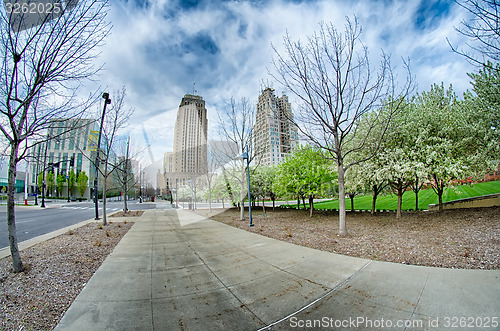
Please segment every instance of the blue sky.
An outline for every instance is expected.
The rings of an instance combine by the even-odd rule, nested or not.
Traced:
[[[463,45],[466,41],[454,30],[467,13],[452,1],[316,0],[263,0],[247,1],[173,0],[141,1],[111,0],[109,18],[114,28],[102,51],[102,59],[106,64],[100,84],[111,90],[127,86],[127,105],[137,109],[130,129],[138,147],[146,147],[140,124],[146,128],[156,160],[162,158],[164,152],[172,150],[174,120],[179,103],[183,95],[194,91],[205,98],[209,116],[209,134],[213,136],[217,122],[217,113],[232,96],[237,99],[245,97],[255,104],[263,81],[271,84],[280,95],[283,90],[268,74],[273,53],[271,43],[281,50],[283,36],[287,31],[294,40],[303,39],[318,29],[320,21],[331,22],[342,31],[346,16],[357,16],[363,29],[361,38],[368,48],[373,63],[377,63],[382,49],[391,56],[393,67],[403,75],[401,58],[410,58],[412,70],[418,84],[418,91],[428,90],[432,83],[452,84],[459,94],[471,87],[466,73],[476,70],[460,56],[451,52],[446,37],[456,45]],[[143,153],[144,163],[149,161],[148,153]]]

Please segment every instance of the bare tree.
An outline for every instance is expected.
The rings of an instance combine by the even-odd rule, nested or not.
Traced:
[[[207,167],[206,172],[204,175],[205,182],[207,186],[208,191],[208,195],[209,211],[213,210],[212,209],[212,193],[214,189],[214,181],[217,176],[217,168],[221,167],[220,163],[217,157],[217,149],[212,145],[216,145],[209,142],[207,150],[208,155],[207,158]]]
[[[361,29],[356,18],[352,21],[347,17],[344,35],[331,24],[322,23],[318,32],[308,38],[305,44],[292,41],[289,35],[284,36],[285,51],[283,55],[273,46],[277,58],[273,62],[276,73],[272,75],[299,99],[301,104],[293,121],[303,136],[314,145],[322,149],[328,157],[336,162],[338,171],[339,199],[339,235],[347,235],[345,197],[345,172],[352,166],[365,161],[373,156],[377,149],[370,146],[374,151],[364,158],[346,162],[348,155],[364,148],[370,143],[368,139],[372,132],[379,131],[378,137],[382,138],[392,117],[398,109],[398,104],[402,98],[388,98],[395,95],[394,77],[388,56],[383,53],[378,71],[370,65],[367,47],[360,41]],[[367,114],[371,115],[370,127],[362,138],[356,126]],[[394,102],[386,101],[389,112],[385,113],[374,111],[381,107],[381,100],[395,100]],[[408,94],[410,84],[409,77],[402,94]]]
[[[105,115],[102,129],[103,141],[103,146],[99,146],[98,151],[99,152],[104,149],[102,155],[99,159],[102,163],[104,168],[98,167],[99,172],[103,179],[103,225],[107,225],[106,204],[106,195],[108,188],[107,184],[108,180],[117,168],[121,166],[121,162],[112,162],[111,156],[115,155],[116,139],[121,130],[125,128],[131,115],[133,114],[134,110],[133,108],[124,109],[124,101],[126,94],[126,90],[124,86],[120,91],[116,91],[111,106]]]
[[[95,65],[94,61],[98,56],[97,48],[102,44],[111,27],[105,22],[107,10],[107,1],[93,0],[81,1],[77,4],[72,3],[70,8],[63,8],[60,15],[51,20],[47,16],[40,25],[25,29],[18,28],[22,20],[13,16],[14,12],[0,11],[0,130],[10,146],[8,189],[8,206],[7,219],[9,235],[9,241],[14,271],[19,272],[23,270],[17,243],[14,203],[15,177],[18,162],[23,159],[31,146],[22,144],[29,138],[40,144],[46,140],[45,131],[63,118],[68,119],[74,118],[89,108],[94,98],[90,97],[85,101],[78,101],[77,92],[83,83],[99,71],[100,67]]]
[[[116,150],[118,155],[115,159],[114,166],[114,178],[118,184],[119,188],[123,193],[123,211],[128,213],[127,198],[127,194],[130,189],[133,188],[136,183],[136,180],[133,173],[132,168],[131,160],[133,157],[130,151],[130,137],[127,137],[127,141],[126,144],[117,144]]]
[[[219,148],[218,152],[226,162],[235,159],[239,154],[243,154],[248,150],[249,162],[253,161],[252,145],[253,129],[255,118],[255,109],[251,107],[248,100],[244,98],[238,103],[232,97],[229,106],[221,113],[219,113],[219,136],[230,143],[224,145],[224,148]],[[246,159],[238,160],[237,171],[227,173],[234,177],[240,184],[240,219],[244,221],[244,202],[246,195]],[[234,147],[236,145],[236,151]]]
[[[496,62],[500,62],[500,4],[498,0],[460,0],[455,2],[467,11],[471,15],[471,19],[467,21],[463,20],[460,26],[455,28],[459,33],[469,38],[470,42],[466,44],[468,50],[460,49],[452,45],[448,39],[448,42],[453,51],[467,58],[472,63],[481,66],[489,64],[488,59]]]

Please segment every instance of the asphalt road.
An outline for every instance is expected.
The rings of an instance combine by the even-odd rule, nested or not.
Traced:
[[[90,202],[83,202],[67,203],[63,202],[58,204],[50,203],[46,203],[46,208],[42,208],[34,206],[16,206],[16,218],[17,240],[20,242],[57,230],[61,228],[87,220],[95,218],[95,213],[94,204]],[[7,224],[7,220],[6,205],[0,206],[0,249],[9,246]],[[127,202],[130,210],[156,209],[156,204],[152,203],[139,203],[136,201]],[[107,213],[123,209],[123,202],[107,202]],[[102,204],[100,201],[99,206],[99,215],[102,216]]]

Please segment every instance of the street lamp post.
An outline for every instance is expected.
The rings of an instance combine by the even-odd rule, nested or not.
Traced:
[[[67,201],[69,204],[70,200],[70,196],[69,183],[69,175],[66,175],[67,189],[68,193],[67,191],[68,194]]]
[[[238,159],[245,159],[247,162],[247,171],[248,191],[248,196],[249,214],[249,227],[253,227],[254,225],[252,222],[251,200],[251,188],[250,183],[249,160],[248,145],[246,148],[246,152],[235,158]]]
[[[145,177],[145,172],[143,168],[142,173],[142,185],[144,185],[143,195],[145,196],[142,198],[142,201],[144,201],[144,198],[145,197],[148,197],[148,193],[147,188],[148,190],[147,183]]]
[[[42,200],[40,208],[41,206],[41,208],[45,208],[45,195],[44,197],[45,189],[45,179],[43,179],[42,182]]]
[[[71,156],[69,160],[68,172],[66,177],[67,183],[68,199],[67,201],[69,204],[70,200],[70,183],[71,171],[71,167],[74,167],[74,156]]]
[[[40,152],[40,145],[36,148],[38,148],[37,161],[35,175],[36,173],[35,180],[35,203],[33,204],[38,205],[38,201],[37,198],[39,191],[38,181],[39,171]]]
[[[102,96],[103,99],[105,99],[98,136],[98,139],[96,151],[95,172],[94,188],[95,202],[95,220],[99,220],[98,201],[98,178],[99,173],[100,151],[100,146],[102,130],[104,119],[105,118],[106,106],[111,103],[111,99],[109,97],[109,93],[105,92],[104,92]]]
[[[47,131],[47,138],[45,142],[45,148],[43,166],[42,185],[42,202],[40,207],[43,208],[45,208],[45,195],[44,197],[45,189],[45,177],[46,163],[48,147],[49,139],[49,134]],[[37,180],[38,182],[38,177]]]

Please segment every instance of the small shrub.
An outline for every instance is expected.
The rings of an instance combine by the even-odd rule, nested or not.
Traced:
[[[96,240],[96,243],[95,241],[94,246],[99,247],[103,246],[102,245],[102,242],[100,240]]]
[[[98,224],[97,229],[103,229],[103,228],[102,224]]]
[[[110,234],[107,229],[105,232],[105,235],[108,237],[110,237]]]
[[[73,235],[75,233],[70,229],[67,234],[69,235]]]

